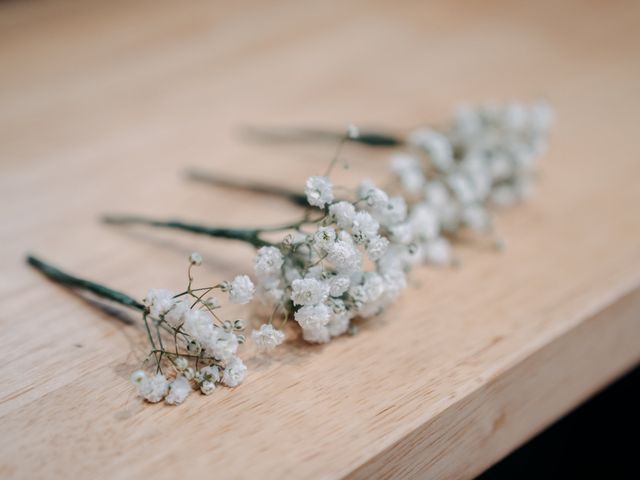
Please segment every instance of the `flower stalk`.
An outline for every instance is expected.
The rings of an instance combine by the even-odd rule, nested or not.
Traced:
[[[335,142],[344,138],[344,132],[327,130],[318,128],[296,128],[292,127],[280,128],[254,127],[247,127],[242,130],[245,137],[250,140],[262,143],[305,143],[311,141],[320,141]],[[404,145],[405,140],[399,136],[389,132],[369,130],[360,130],[358,136],[350,139],[353,142],[372,147],[396,147]]]
[[[98,283],[69,274],[50,264],[32,255],[27,255],[26,262],[52,280],[63,285],[84,290],[141,312],[143,325],[149,342],[149,351],[143,365],[153,358],[153,371],[137,370],[130,376],[140,396],[150,403],[164,402],[174,405],[182,403],[195,387],[206,395],[212,394],[218,383],[232,388],[240,384],[245,377],[246,367],[236,355],[237,348],[245,341],[243,320],[223,320],[217,310],[221,308],[218,299],[209,295],[216,289],[228,294],[230,303],[245,304],[251,301],[255,288],[248,276],[240,275],[230,282],[226,281],[208,287],[192,288],[193,279],[192,268],[201,264],[202,258],[198,253],[190,255],[188,274],[189,281],[186,291],[176,294],[169,290],[151,289],[142,303],[126,294]]]
[[[306,196],[301,192],[299,192],[275,185],[256,181],[244,181],[239,179],[221,175],[196,169],[191,169],[186,172],[187,179],[195,181],[225,188],[244,190],[275,196],[283,198],[296,205],[306,207],[308,206]]]
[[[119,225],[143,225],[180,230],[213,237],[239,240],[250,244],[257,248],[271,245],[271,243],[261,238],[260,235],[264,230],[256,228],[241,228],[219,227],[213,227],[190,223],[177,220],[162,220],[152,219],[140,216],[116,215],[108,215],[103,217],[103,221],[108,224]]]
[[[98,283],[71,275],[44,261],[32,255],[28,255],[26,260],[28,264],[55,282],[68,286],[88,291],[98,296],[115,302],[139,311],[145,311],[145,305],[122,292],[110,288]]]
[[[254,228],[238,228],[209,226],[191,223],[175,220],[159,220],[140,216],[116,215],[108,215],[103,217],[103,221],[108,224],[119,225],[143,225],[155,227],[174,229],[219,238],[238,240],[249,244],[257,248],[268,246],[274,246],[275,244],[261,238],[261,234],[273,232],[283,232],[289,230],[297,230],[305,225],[318,223],[323,220],[327,215],[321,213],[318,218],[311,218],[309,213],[300,220],[278,225]]]
[[[407,201],[414,226],[423,225],[412,233],[403,227],[395,229],[398,236],[419,247],[426,263],[449,264],[454,260],[445,241],[462,238],[466,232],[488,239],[500,250],[504,244],[497,233],[494,225],[492,207],[505,207],[527,199],[530,195],[538,177],[537,160],[546,150],[550,128],[553,122],[553,110],[546,101],[538,101],[531,104],[511,103],[503,105],[491,104],[459,108],[451,122],[439,128],[418,128],[395,138],[395,144],[404,148],[391,157],[390,168],[392,173],[388,187]],[[314,141],[328,139],[339,140],[339,149],[347,140],[377,146],[381,144],[368,141],[365,134],[356,129],[355,135],[342,136],[337,133],[311,129],[282,128],[274,129],[254,130],[255,138],[270,141],[276,138],[278,142]],[[268,186],[273,192],[277,187]],[[331,165],[337,162],[337,154]]]

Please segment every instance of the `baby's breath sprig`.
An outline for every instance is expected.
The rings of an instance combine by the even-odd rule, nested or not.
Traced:
[[[372,186],[367,190],[359,189],[352,200],[334,200],[333,186],[327,176],[308,178],[305,191],[309,204],[319,208],[324,212],[324,216],[305,228],[300,228],[287,235],[281,243],[260,248],[255,259],[255,270],[258,281],[258,294],[264,303],[275,305],[276,311],[281,310],[287,319],[291,315],[301,328],[305,340],[315,343],[323,343],[350,330],[354,317],[366,318],[379,313],[393,301],[406,286],[406,274],[410,265],[405,258],[410,255],[410,246],[390,241],[390,232],[395,224],[404,221],[407,209],[401,198],[389,199],[386,193]]]
[[[245,304],[251,301],[255,288],[248,276],[240,275],[233,280],[206,287],[193,288],[192,268],[202,263],[201,255],[194,253],[189,257],[188,282],[186,290],[178,294],[164,289],[151,289],[142,303],[126,294],[92,281],[71,275],[31,255],[27,256],[27,262],[52,280],[65,285],[87,291],[141,312],[150,350],[141,369],[134,372],[131,377],[132,382],[136,385],[140,396],[149,402],[156,403],[164,399],[166,403],[176,405],[182,403],[195,387],[207,395],[213,392],[218,384],[234,387],[242,382],[246,373],[246,367],[237,355],[238,346],[246,341],[242,333],[245,323],[241,320],[223,320],[220,311],[220,301],[210,293],[217,290],[227,293],[231,303]]]
[[[309,177],[305,183],[304,194],[308,208],[301,219],[281,225],[247,229],[234,229],[188,224],[178,221],[164,221],[135,217],[108,217],[108,223],[137,224],[178,229],[223,238],[239,240],[253,245],[257,250],[255,269],[258,281],[257,292],[261,300],[272,308],[272,314],[266,323],[252,333],[252,337],[260,347],[269,348],[282,342],[282,333],[273,326],[280,319],[280,328],[291,316],[302,329],[303,338],[309,342],[323,343],[350,330],[354,317],[366,318],[379,313],[394,300],[406,286],[406,274],[411,266],[414,247],[397,236],[396,231],[407,219],[407,207],[402,197],[391,197],[370,182],[363,182],[356,191],[350,192],[350,199],[335,199],[334,186],[329,177],[333,167],[341,161],[341,147],[350,139],[359,135],[356,127],[350,127],[342,139],[336,153],[324,175]],[[282,235],[280,242],[271,242],[264,239],[266,233]]]
[[[366,132],[359,132],[348,139],[370,146],[404,146],[404,152],[393,154],[391,162],[392,181],[389,189],[400,192],[410,206],[407,222],[393,226],[393,236],[402,243],[411,244],[415,250],[413,258],[421,262],[440,265],[451,264],[454,260],[449,242],[467,231],[492,237],[497,248],[501,248],[503,244],[494,231],[491,207],[509,205],[526,198],[530,195],[536,175],[536,161],[546,150],[547,140],[553,117],[552,109],[544,100],[528,105],[517,103],[460,108],[451,124],[443,128],[419,128],[402,137],[394,134],[382,134],[393,140],[388,142],[370,142]],[[305,129],[300,132],[291,130],[263,131],[259,138],[263,140],[275,135],[278,141],[306,141],[331,138],[340,139],[338,134]],[[282,196],[297,204],[301,203],[302,194],[290,191],[283,193],[274,185],[235,182],[226,177],[224,186],[248,189]],[[208,174],[207,178],[216,179],[214,175]]]
[[[529,197],[537,172],[537,159],[546,152],[549,131],[553,121],[553,111],[546,101],[539,101],[529,105],[518,103],[459,108],[452,124],[443,129],[419,128],[410,133],[406,140],[408,151],[392,156],[391,169],[405,197],[415,206],[436,217],[441,231],[451,237],[466,229],[479,233],[490,233],[493,227],[489,209],[492,205],[507,206]]]

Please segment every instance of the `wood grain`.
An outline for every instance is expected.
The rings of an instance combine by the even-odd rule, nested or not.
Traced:
[[[172,478],[176,476],[232,478],[467,478],[476,475],[640,360],[640,167],[638,146],[640,11],[638,2],[458,3],[332,2],[221,3],[156,1],[60,2],[7,2],[0,4],[0,239],[1,277],[0,474],[6,478]],[[238,125],[344,125],[349,122],[400,128],[445,121],[458,101],[529,99],[546,94],[558,109],[558,123],[536,197],[527,204],[498,214],[498,225],[510,248],[500,256],[479,245],[461,245],[462,269],[421,269],[413,274],[411,287],[392,311],[363,325],[359,334],[319,348],[292,341],[272,358],[246,350],[251,373],[243,387],[191,399],[179,408],[142,405],[126,381],[141,353],[143,332],[100,308],[95,303],[52,284],[22,264],[27,250],[139,297],[150,287],[180,288],[184,283],[186,254],[200,250],[206,261],[199,274],[203,284],[251,269],[251,248],[172,232],[109,228],[96,221],[101,212],[129,212],[237,225],[283,221],[296,216],[296,209],[277,199],[215,189],[185,181],[179,173],[189,165],[245,174],[297,188],[306,176],[323,170],[333,145],[270,147],[242,143],[235,134]],[[347,152],[353,167],[339,178],[346,186],[364,174],[378,178],[385,174],[384,155],[353,147]]]

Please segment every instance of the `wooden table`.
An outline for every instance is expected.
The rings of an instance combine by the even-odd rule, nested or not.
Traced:
[[[0,475],[5,478],[413,478],[464,478],[479,473],[640,361],[640,149],[638,139],[640,64],[640,5],[636,2],[481,2],[476,4],[372,2],[226,2],[115,1],[109,2],[4,2],[0,5],[1,319]],[[348,122],[400,128],[447,121],[458,101],[529,99],[547,95],[557,108],[558,120],[537,194],[531,202],[498,214],[498,226],[510,248],[502,255],[470,243],[457,247],[464,265],[458,270],[423,268],[413,273],[411,287],[392,310],[364,326],[358,335],[315,348],[293,341],[272,357],[245,351],[251,373],[243,387],[191,399],[179,408],[142,405],[126,379],[138,362],[144,336],[139,327],[127,326],[87,300],[49,282],[23,264],[23,254],[31,250],[70,269],[141,297],[148,287],[183,287],[187,253],[198,249],[207,262],[197,273],[203,283],[251,270],[252,251],[246,246],[172,232],[109,228],[96,221],[101,212],[128,212],[236,225],[290,220],[298,210],[279,200],[186,182],[180,174],[189,164],[299,187],[307,175],[322,172],[335,145],[271,146],[248,144],[234,135],[239,125],[319,125],[340,128]],[[345,185],[366,174],[375,178],[385,175],[385,155],[350,146],[351,171],[339,175]]]

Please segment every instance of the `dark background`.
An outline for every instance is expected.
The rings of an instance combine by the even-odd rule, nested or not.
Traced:
[[[583,479],[588,478],[611,479],[640,479],[640,470],[638,466],[638,455],[640,428],[640,365],[632,371],[549,428],[480,476],[478,480],[519,479]]]

